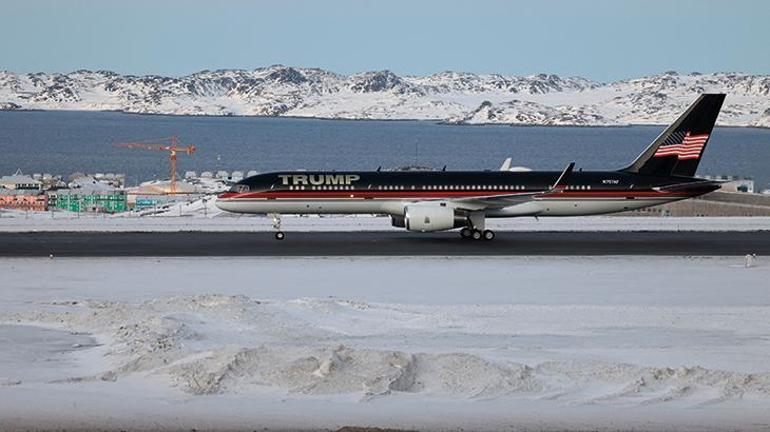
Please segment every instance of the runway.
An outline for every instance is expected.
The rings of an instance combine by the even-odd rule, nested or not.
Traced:
[[[347,232],[289,232],[283,241],[275,240],[271,232],[242,233],[233,232],[96,233],[92,232],[0,233],[0,257],[122,257],[145,256],[457,256],[572,255],[617,255],[720,256],[753,254],[770,256],[770,231],[738,232],[498,232],[495,241],[462,240],[455,232],[445,233],[421,234],[402,232]]]

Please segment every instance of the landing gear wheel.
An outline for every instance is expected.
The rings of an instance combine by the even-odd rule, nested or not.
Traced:
[[[276,214],[274,213],[272,214],[267,214],[269,215],[267,216],[272,218],[272,227],[276,230],[275,235],[275,239],[278,240],[282,240],[285,238],[285,234],[281,231],[281,221],[280,214]]]
[[[493,231],[489,230],[486,230],[482,232],[484,240],[490,241],[494,239],[495,238],[495,234]]]
[[[477,240],[479,240],[483,238],[483,235],[481,231],[477,230],[473,230],[472,233],[472,239]]]
[[[471,228],[465,227],[460,230],[460,234],[463,239],[468,239],[472,237],[473,231]]]

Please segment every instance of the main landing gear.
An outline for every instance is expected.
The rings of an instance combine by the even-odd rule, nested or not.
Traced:
[[[473,229],[469,227],[465,227],[460,230],[460,234],[462,238],[466,239],[481,240],[493,240],[495,237],[495,233],[490,230],[483,230]]]
[[[473,212],[468,215],[467,222],[468,225],[460,230],[461,237],[465,239],[482,240],[492,241],[495,237],[495,233],[493,231],[485,229],[485,216],[483,212]]]
[[[272,220],[272,227],[276,230],[275,235],[275,239],[278,240],[283,240],[285,237],[285,233],[281,231],[281,222],[280,215],[278,214],[271,214]]]

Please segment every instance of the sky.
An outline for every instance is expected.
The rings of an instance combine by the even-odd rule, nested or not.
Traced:
[[[281,0],[259,1],[231,0],[210,1],[194,0],[0,0],[0,69],[18,72],[68,72],[80,69],[105,69],[126,74],[186,75],[200,70],[228,68],[250,69],[275,64],[304,67],[318,67],[345,74],[386,69],[402,75],[424,75],[448,70],[519,75],[546,73],[579,76],[605,82],[675,70],[684,73],[730,71],[770,75],[770,0],[569,1],[565,0],[518,1],[392,0]]]

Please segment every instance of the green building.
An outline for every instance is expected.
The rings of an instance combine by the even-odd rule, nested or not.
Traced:
[[[126,193],[117,191],[86,193],[79,193],[75,190],[56,193],[55,206],[58,209],[75,212],[120,213],[128,210]]]

